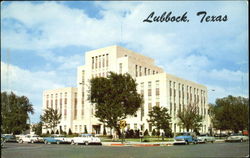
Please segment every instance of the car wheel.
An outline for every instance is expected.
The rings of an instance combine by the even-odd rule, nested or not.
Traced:
[[[48,141],[46,140],[45,139],[44,144],[48,144]]]
[[[71,142],[71,145],[75,144],[74,143],[73,139]]]
[[[206,138],[204,141],[205,145],[207,142]]]
[[[21,139],[20,138],[19,143],[23,143],[23,140]]]
[[[185,141],[185,145],[189,145],[189,142],[187,141]]]
[[[32,139],[31,141],[32,145],[34,142]]]
[[[56,141],[57,144],[60,144],[60,141]]]
[[[87,145],[89,145],[89,142],[86,141],[84,144]]]
[[[241,139],[240,142],[243,142],[243,139]]]

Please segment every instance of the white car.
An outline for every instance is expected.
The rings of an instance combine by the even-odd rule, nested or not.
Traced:
[[[80,135],[78,136],[80,137],[73,137],[73,138],[71,142],[73,144],[77,144],[75,145],[80,144],[86,144],[84,145],[93,144],[101,144],[101,142],[100,138],[96,137],[95,137],[91,134],[82,134]]]
[[[63,135],[54,135],[56,140],[60,140],[60,143],[72,143],[73,137],[66,137]]]
[[[227,138],[225,141],[228,142],[238,142],[236,141],[240,142],[247,141],[249,140],[249,137],[247,136],[243,136],[245,135],[234,133],[236,134],[232,134],[228,137]]]
[[[25,142],[30,143],[43,142],[43,138],[38,136],[39,135],[31,135],[30,134],[26,135],[20,136],[18,142],[20,143],[24,143]]]
[[[209,142],[214,143],[215,141],[215,137],[207,135],[208,134],[201,134],[196,138],[198,139],[198,143],[205,143]]]

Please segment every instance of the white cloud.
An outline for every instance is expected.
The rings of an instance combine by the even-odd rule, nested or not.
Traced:
[[[39,116],[37,115],[41,113],[42,101],[42,94],[44,90],[59,88],[63,88],[63,87],[67,86],[67,80],[65,81],[66,77],[57,72],[53,71],[46,71],[48,72],[42,71],[32,72],[28,70],[22,69],[17,66],[11,65],[7,66],[7,64],[3,62],[1,62],[1,91],[12,91],[14,92],[18,95],[24,95],[28,97],[33,105],[35,109],[36,116],[31,116],[33,117],[37,117]]]

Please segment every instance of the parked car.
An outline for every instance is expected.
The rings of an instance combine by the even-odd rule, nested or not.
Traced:
[[[17,140],[15,136],[16,135],[10,134],[3,134],[0,136],[4,137],[6,143],[7,142],[17,142]]]
[[[62,141],[59,143],[72,143],[72,141],[73,137],[67,137],[63,135],[55,135],[55,139]]]
[[[232,134],[228,137],[227,138],[225,141],[228,142],[239,142],[248,141],[249,139],[249,137],[248,136],[244,136],[244,135],[239,133],[236,133]]]
[[[3,147],[5,142],[5,139],[2,135],[1,137],[1,147]]]
[[[28,143],[32,143],[43,142],[43,138],[38,136],[39,135],[33,135],[27,134],[29,135],[20,136],[18,142],[21,143],[27,142]]]
[[[92,144],[97,144],[101,145],[102,144],[100,138],[93,136],[95,135],[89,134],[81,134],[77,137],[74,137],[72,140],[72,144],[77,144],[75,145],[79,144],[83,144],[87,145]]]
[[[211,136],[210,136],[207,134],[200,134],[197,138],[198,143],[205,143],[209,142],[214,143],[215,141],[215,137]]]
[[[63,142],[60,138],[62,136],[55,135],[50,136],[52,137],[47,137],[43,138],[43,140],[45,144],[49,144],[54,143],[59,144]]]
[[[178,133],[176,137],[174,139],[174,144],[191,144],[189,143],[197,144],[197,139],[195,133],[188,132],[184,132],[182,133]]]

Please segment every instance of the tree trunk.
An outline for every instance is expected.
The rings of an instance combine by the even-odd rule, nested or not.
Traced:
[[[121,132],[119,127],[117,126],[115,126],[115,129],[119,137],[120,139],[121,137]]]

